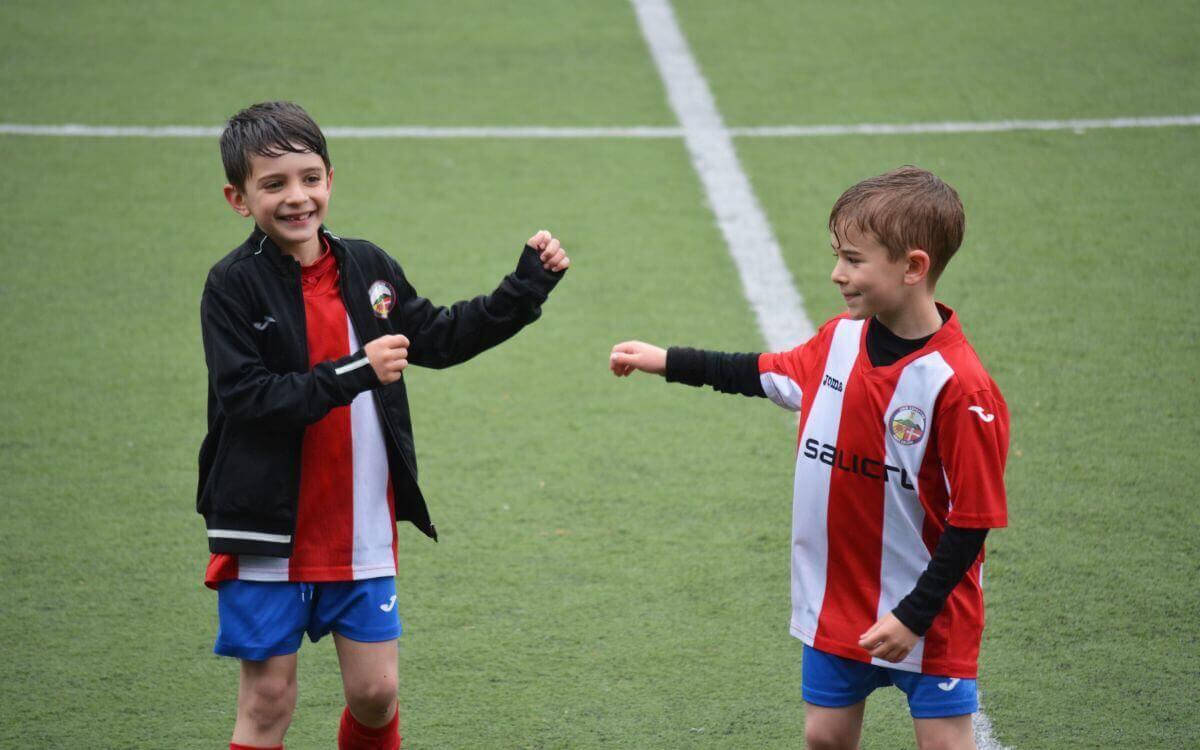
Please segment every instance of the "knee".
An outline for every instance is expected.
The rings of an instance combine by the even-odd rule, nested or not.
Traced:
[[[398,681],[395,674],[377,676],[369,680],[364,680],[346,688],[346,699],[354,714],[371,722],[383,722],[388,718],[397,695]]]
[[[289,722],[296,703],[297,687],[294,679],[272,676],[255,680],[244,693],[243,711],[245,715],[259,731],[267,731]]]
[[[857,750],[857,738],[848,737],[836,731],[833,727],[806,725],[805,730],[805,741],[807,750]]]

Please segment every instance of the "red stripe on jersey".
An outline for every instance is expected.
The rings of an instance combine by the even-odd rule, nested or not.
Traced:
[[[216,590],[219,581],[238,579],[238,556],[234,555],[210,553],[210,560],[205,572],[205,585]]]
[[[353,502],[354,486],[350,407],[334,408],[322,419],[308,426],[303,441],[295,542],[289,565],[289,581],[339,580],[345,576],[353,548]],[[350,355],[348,321],[341,295],[336,262],[331,252],[327,251],[316,263],[302,269],[302,283],[306,320],[306,333],[310,368],[322,362]]]
[[[881,590],[882,540],[884,533],[884,483],[877,478],[885,457],[884,434],[879,425],[879,403],[888,404],[898,379],[900,371],[867,370],[861,366],[862,353],[846,384],[829,492],[829,497],[845,500],[828,504],[828,528],[838,535],[852,529],[854,537],[839,544],[830,543],[827,567],[827,581],[816,637],[816,643],[841,644],[841,655],[863,660],[871,659],[866,651],[856,647],[865,622],[874,623]],[[867,327],[863,325],[864,340]]]

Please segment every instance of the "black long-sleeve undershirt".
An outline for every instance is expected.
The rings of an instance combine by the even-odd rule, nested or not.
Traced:
[[[918,635],[924,635],[943,608],[947,599],[953,590],[963,578],[982,550],[988,530],[956,527],[947,524],[940,538],[931,560],[911,592],[892,610],[892,614],[911,631]]]
[[[720,392],[756,397],[765,397],[758,367],[759,353],[726,353],[682,347],[670,347],[667,352],[665,377],[668,382],[676,382],[698,387],[707,385]]]
[[[987,529],[967,529],[947,524],[929,563],[912,590],[892,611],[893,615],[910,630],[918,635],[924,635],[943,608],[947,599],[978,557],[987,535]],[[667,352],[665,377],[667,381],[699,387],[707,385],[720,392],[755,397],[766,397],[760,378],[757,353],[728,353],[673,346]],[[898,337],[877,320],[873,319],[868,323],[867,340],[867,353],[873,367],[887,366],[923,347],[933,335],[913,340]]]

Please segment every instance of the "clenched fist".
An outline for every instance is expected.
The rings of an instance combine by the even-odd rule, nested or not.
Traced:
[[[545,269],[554,272],[560,272],[566,270],[570,265],[570,260],[558,239],[554,238],[548,230],[541,230],[528,240],[527,244],[539,252],[540,259]]]
[[[385,385],[393,383],[400,379],[403,371],[408,365],[408,352],[409,340],[403,334],[381,336],[366,344],[364,351],[379,381]]]
[[[636,370],[640,370],[651,374],[664,375],[666,371],[666,350],[662,348],[640,341],[628,341],[619,343],[613,347],[609,363],[610,369],[617,377],[626,377]]]

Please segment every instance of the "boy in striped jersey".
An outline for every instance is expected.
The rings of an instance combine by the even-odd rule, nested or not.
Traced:
[[[1007,525],[1004,473],[1009,427],[1006,403],[966,339],[954,311],[934,300],[935,283],[962,240],[966,220],[957,193],[929,171],[907,166],[851,186],[835,203],[828,222],[835,263],[831,278],[846,302],[847,312],[825,323],[808,342],[782,353],[730,354],[686,348],[663,349],[636,340],[615,345],[609,367],[621,378],[637,370],[665,376],[668,381],[763,398],[800,414],[793,503],[791,633],[804,642],[803,697],[806,703],[806,742],[810,748],[857,748],[867,695],[877,687],[895,685],[907,694],[919,748],[974,748],[971,716],[977,709],[977,660],[984,620],[981,572],[986,531]]]

